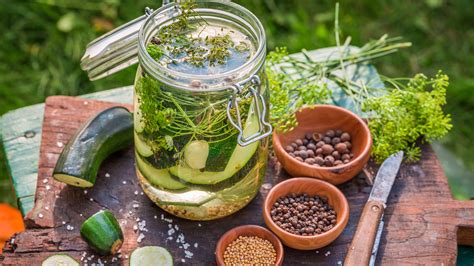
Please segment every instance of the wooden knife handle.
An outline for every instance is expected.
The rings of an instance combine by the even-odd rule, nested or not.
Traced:
[[[355,266],[368,265],[369,263],[373,248],[374,240],[375,240],[379,224],[384,211],[384,205],[382,202],[374,201],[368,201],[364,207],[354,236],[345,259],[344,266]]]

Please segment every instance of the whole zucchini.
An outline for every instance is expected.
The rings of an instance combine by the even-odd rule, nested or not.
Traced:
[[[99,168],[103,160],[113,153],[132,145],[133,141],[133,119],[132,115],[126,108],[117,106],[106,109],[90,119],[81,127],[69,141],[63,150],[57,162],[53,175],[56,180],[77,187],[91,187],[94,185]]]

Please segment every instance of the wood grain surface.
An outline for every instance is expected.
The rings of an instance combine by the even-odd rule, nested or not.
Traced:
[[[52,97],[47,100],[43,128],[35,208],[27,215],[28,230],[17,235],[8,242],[0,259],[0,265],[37,265],[47,256],[58,253],[66,253],[80,260],[85,251],[91,262],[97,263],[98,257],[79,236],[80,224],[89,216],[101,209],[109,209],[116,215],[124,231],[125,239],[120,258],[113,263],[127,263],[127,257],[136,246],[159,245],[166,247],[174,257],[176,265],[215,265],[214,249],[219,237],[233,227],[245,224],[265,225],[261,214],[263,201],[272,185],[288,178],[287,174],[279,169],[279,164],[274,159],[270,160],[265,182],[256,198],[245,208],[232,216],[215,221],[195,222],[176,218],[162,211],[143,195],[135,175],[132,148],[113,155],[101,167],[96,185],[86,192],[82,189],[65,186],[51,179],[51,173],[62,147],[81,123],[100,109],[114,104],[88,100],[66,97]],[[447,180],[433,151],[429,146],[424,146],[422,159],[418,164],[404,165],[398,175],[388,201],[384,216],[385,224],[376,264],[437,264],[454,265],[456,260],[458,238],[461,244],[474,245],[474,201],[456,201],[452,199]],[[286,248],[284,265],[335,265],[343,262],[357,225],[360,215],[371,189],[361,175],[339,186],[347,198],[350,206],[349,223],[339,238],[328,246],[319,250],[302,251]],[[180,233],[191,246],[187,249],[194,255],[187,259],[183,246],[175,241]],[[146,221],[146,231],[134,230],[138,220]],[[111,262],[112,257],[101,257],[101,261]],[[168,236],[171,224],[175,233]],[[145,236],[139,243],[137,239],[141,233]]]

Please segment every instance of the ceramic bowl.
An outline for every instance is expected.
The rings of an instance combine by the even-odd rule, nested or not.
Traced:
[[[275,248],[276,254],[276,265],[282,265],[283,261],[284,253],[283,247],[281,241],[271,232],[267,229],[260,226],[254,225],[245,225],[236,227],[226,232],[220,239],[217,244],[215,253],[217,265],[224,266],[224,252],[228,245],[240,236],[256,236],[267,240],[271,242]]]
[[[342,232],[346,226],[349,218],[349,208],[347,200],[341,191],[333,185],[324,181],[312,178],[292,178],[278,184],[271,189],[264,202],[263,217],[268,228],[279,237],[283,244],[289,247],[301,250],[311,250],[321,248],[333,242]],[[330,230],[321,234],[312,236],[302,236],[293,234],[286,231],[275,224],[271,218],[270,212],[273,205],[279,198],[291,194],[291,193],[302,194],[306,193],[310,196],[322,196],[327,198],[329,204],[335,211],[337,216],[336,221],[336,225]]]
[[[359,173],[367,162],[369,160],[372,142],[371,134],[367,125],[362,119],[347,109],[331,105],[314,105],[314,106],[303,108],[296,113],[298,125],[294,130],[285,133],[273,132],[273,147],[276,155],[283,168],[292,176],[301,176],[318,178],[329,182],[336,185],[343,183],[351,179]],[[306,133],[323,133],[331,129],[335,130],[340,129],[346,132],[350,133],[352,146],[351,152],[355,155],[349,163],[332,167],[322,167],[308,164],[299,161],[289,155],[284,148],[295,140],[304,137]]]

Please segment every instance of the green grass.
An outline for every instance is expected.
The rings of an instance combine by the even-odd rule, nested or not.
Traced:
[[[41,102],[50,94],[77,95],[131,84],[134,78],[135,66],[111,77],[91,83],[79,66],[80,59],[88,42],[109,30],[143,14],[144,6],[159,7],[158,1],[130,0],[79,1],[73,0],[37,0],[33,1],[4,1],[0,6],[0,24],[2,35],[0,48],[0,114],[19,107]],[[385,33],[395,36],[404,36],[405,40],[413,42],[413,47],[398,54],[380,60],[375,63],[380,72],[389,76],[411,76],[419,72],[431,75],[442,69],[451,77],[451,85],[448,94],[448,104],[446,108],[453,116],[454,129],[442,142],[447,149],[455,154],[467,169],[474,170],[474,157],[471,153],[474,142],[473,132],[474,128],[474,77],[474,11],[471,0],[433,0],[417,1],[379,0],[341,0],[341,25],[343,34],[352,36],[352,44],[360,45]],[[267,32],[269,50],[279,46],[287,46],[292,53],[304,48],[313,49],[335,44],[333,33],[334,1],[235,0],[252,11],[262,20]],[[0,201],[11,200],[11,194],[6,193],[8,185],[4,185],[7,179],[5,167],[0,165]],[[463,198],[472,197],[474,191],[454,189]],[[452,183],[459,183],[453,176]],[[472,188],[474,181],[469,181]]]

